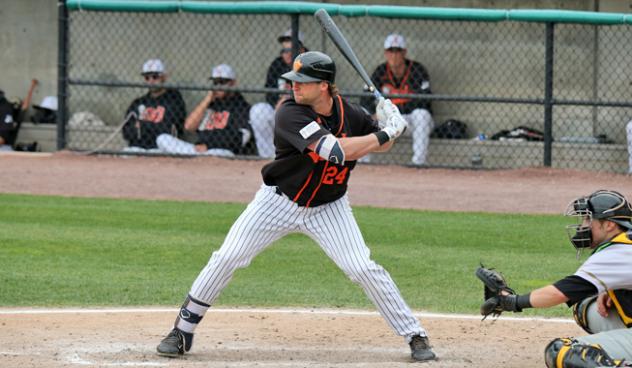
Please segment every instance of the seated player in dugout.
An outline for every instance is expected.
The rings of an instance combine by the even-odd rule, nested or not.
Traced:
[[[172,329],[157,347],[157,354],[172,357],[182,355],[191,349],[195,330],[205,314],[229,282],[237,269],[247,267],[255,256],[277,240],[292,232],[300,232],[315,240],[324,252],[354,282],[360,285],[388,324],[397,335],[404,337],[410,348],[412,359],[416,361],[434,360],[436,356],[431,347],[427,333],[406,303],[388,272],[373,260],[356,221],[346,194],[348,181],[357,159],[371,152],[387,152],[408,125],[391,100],[381,99],[377,106],[377,116],[383,128],[358,106],[349,103],[339,95],[335,83],[336,68],[332,58],[320,52],[307,52],[297,56],[292,70],[282,76],[292,82],[293,98],[284,101],[276,114],[274,136],[277,152],[274,160],[262,168],[263,183],[254,198],[232,226],[222,245],[212,256],[193,284],[176,318]]]
[[[186,115],[186,105],[179,91],[175,89],[164,88],[164,85],[168,78],[164,64],[160,59],[149,59],[143,65],[141,74],[149,88],[148,92],[144,95],[135,99],[126,111],[125,124],[122,131],[123,137],[129,144],[123,151],[130,152],[161,152],[156,141],[157,137],[162,134],[168,134],[176,137],[182,135],[184,122]]]
[[[571,202],[565,215],[576,217],[578,224],[568,226],[570,241],[577,250],[590,249],[591,254],[575,273],[552,284],[523,295],[517,295],[505,292],[489,299],[481,307],[481,313],[486,315],[492,305],[497,307],[499,312],[506,311],[520,312],[526,308],[546,308],[565,303],[572,308],[575,321],[590,335],[571,338],[556,338],[545,347],[545,361],[548,368],[566,368],[611,367],[632,366],[632,207],[626,198],[616,191],[599,190],[587,196],[580,197]]]
[[[194,144],[181,140],[166,134],[160,135],[157,140],[159,148],[168,153],[191,155],[199,154],[230,157],[236,154],[249,154],[248,149],[251,149],[250,153],[254,152],[253,134],[248,121],[250,106],[241,93],[235,91],[211,90],[206,95],[186,118],[185,123],[185,130],[197,133],[197,138]],[[210,79],[214,86],[229,87],[235,87],[237,83],[236,74],[231,66],[223,63],[212,68]]]
[[[254,132],[258,152],[259,156],[266,158],[274,158],[275,152],[275,148],[273,140],[274,136],[274,114],[283,101],[285,101],[289,96],[291,88],[291,83],[281,76],[292,70],[292,30],[288,29],[278,37],[277,40],[281,47],[278,57],[274,59],[267,70],[265,88],[275,88],[288,93],[267,93],[265,97],[266,101],[254,104],[250,112],[250,123]],[[304,45],[304,37],[303,32],[298,32],[298,44],[299,54],[308,51]]]
[[[407,58],[407,46],[405,38],[399,34],[394,33],[387,36],[384,42],[384,55],[386,62],[379,65],[372,74],[371,79],[378,90],[384,95],[393,94],[431,94],[430,79],[427,69],[420,63]],[[412,148],[413,154],[410,162],[411,166],[424,166],[426,163],[430,135],[434,126],[430,101],[401,97],[391,99],[393,103],[397,106],[410,127],[409,131],[412,136]],[[360,104],[371,113],[375,113],[375,104],[372,97],[363,97]]]
[[[16,143],[17,134],[18,134],[21,123],[25,116],[31,102],[34,90],[38,83],[37,79],[32,79],[26,98],[20,103],[18,98],[17,101],[9,101],[5,96],[4,91],[0,90],[0,151],[13,151]]]

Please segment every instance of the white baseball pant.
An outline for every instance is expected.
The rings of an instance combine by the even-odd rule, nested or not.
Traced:
[[[586,313],[587,324],[589,329],[594,333],[626,328],[625,324],[622,321],[614,307],[611,308],[607,317],[602,317],[598,312],[598,304],[596,301],[591,303],[587,308]],[[589,298],[584,300],[591,300]]]
[[[129,147],[124,147],[121,152],[132,153],[165,153],[159,148],[150,148],[148,149],[136,146],[127,146]]]
[[[247,267],[255,256],[276,240],[290,233],[297,232],[304,233],[316,241],[323,250],[350,279],[361,286],[389,325],[397,334],[406,337],[408,342],[415,335],[426,336],[426,332],[412,313],[387,271],[370,259],[370,251],[366,245],[354,217],[346,195],[339,200],[313,208],[300,207],[286,196],[276,193],[276,187],[262,185],[252,201],[231,228],[222,246],[212,256],[193,284],[189,294],[194,298],[210,305],[213,303],[230,280],[237,269]]]
[[[272,158],[275,156],[274,135],[274,127],[275,123],[274,119],[275,111],[271,105],[265,102],[261,102],[252,106],[249,114],[250,124],[254,133],[259,156],[266,158]]]
[[[412,147],[413,155],[410,162],[414,165],[423,165],[426,163],[429,143],[431,133],[434,126],[434,122],[432,117],[428,110],[422,109],[415,109],[409,114],[401,114],[410,126],[404,134],[412,136]],[[371,162],[371,155],[367,155],[358,160],[358,162],[367,163]]]
[[[426,163],[427,156],[430,137],[430,135],[434,126],[434,122],[432,116],[428,110],[422,109],[415,109],[409,114],[402,115],[409,124],[409,128],[412,136],[412,146],[413,154],[411,163],[415,165],[422,165]]]
[[[169,134],[160,134],[156,140],[157,146],[163,151],[167,153],[189,155],[207,155],[227,157],[233,157],[234,153],[230,150],[226,149],[214,148],[209,149],[205,152],[201,153],[196,151],[194,144],[181,140]]]

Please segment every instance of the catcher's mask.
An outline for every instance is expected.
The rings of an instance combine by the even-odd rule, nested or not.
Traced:
[[[625,199],[623,195],[615,191],[603,190],[599,190],[587,196],[581,197],[574,200],[570,203],[564,215],[576,217],[578,221],[578,224],[568,225],[566,228],[571,242],[578,252],[578,258],[582,249],[592,247],[592,236],[591,225],[593,219],[611,221],[626,229],[632,230],[632,208],[629,202]]]

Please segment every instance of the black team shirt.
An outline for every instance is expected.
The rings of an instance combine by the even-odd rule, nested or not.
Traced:
[[[379,130],[377,123],[358,106],[349,104],[339,95],[333,98],[333,112],[331,116],[320,116],[310,106],[297,104],[294,99],[289,99],[282,104],[275,116],[275,128],[274,141],[276,148],[276,156],[274,161],[264,166],[262,172],[264,183],[271,186],[276,186],[286,195],[300,206],[313,207],[332,202],[342,197],[346,193],[350,172],[355,167],[356,161],[346,161],[342,166],[325,160],[307,148],[311,144],[327,134],[332,134],[338,138],[345,137],[363,136]]]

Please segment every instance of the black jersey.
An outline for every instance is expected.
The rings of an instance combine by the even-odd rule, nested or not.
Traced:
[[[11,103],[6,99],[0,90],[0,137],[2,137],[5,145],[14,145],[17,134],[19,127],[19,109]]]
[[[134,100],[128,109],[126,115],[132,112],[136,113],[137,119],[130,119],[123,128],[123,138],[128,141],[130,146],[142,147],[146,149],[157,148],[156,139],[159,135],[165,133],[177,136],[182,134],[186,112],[185,102],[178,90],[168,89],[166,92],[155,98],[149,93]],[[137,121],[139,122],[139,127],[135,126]]]
[[[346,193],[349,176],[355,165],[356,161],[347,161],[342,166],[325,160],[306,147],[327,134],[332,134],[338,137],[363,136],[379,130],[377,123],[358,106],[349,104],[341,96],[334,97],[332,116],[319,116],[310,106],[298,104],[292,99],[285,101],[276,113],[274,141],[276,149],[276,156],[274,161],[264,166],[262,170],[263,181],[266,185],[277,186],[286,195],[300,206],[313,207],[334,201],[340,198]]]
[[[282,57],[280,55],[272,62],[267,71],[265,87],[268,88],[277,88],[280,90],[288,90],[289,85],[288,81],[281,77],[283,74],[292,70],[292,66],[285,63]],[[280,95],[276,93],[267,93],[266,96],[266,101],[274,107],[278,101],[280,97]]]
[[[214,148],[220,148],[230,150],[238,154],[242,144],[242,133],[240,129],[252,130],[249,123],[249,115],[250,105],[240,93],[230,93],[225,98],[214,100],[209,104],[205,115],[198,128],[196,144],[205,144],[209,149]]]
[[[431,94],[430,81],[429,73],[423,65],[415,61],[405,59],[406,68],[402,78],[398,79],[394,76],[387,63],[383,63],[376,68],[371,77],[372,82],[375,84],[376,88],[384,94]],[[405,98],[393,98],[392,101],[399,109],[402,114],[409,114],[415,109],[421,108],[432,112],[430,101]],[[375,111],[375,99],[372,97],[365,97],[361,99],[361,104],[373,114]]]

